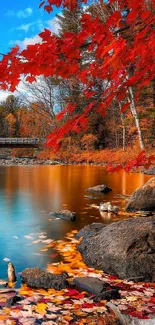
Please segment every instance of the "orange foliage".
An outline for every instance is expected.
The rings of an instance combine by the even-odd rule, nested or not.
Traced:
[[[27,149],[23,148],[15,148],[17,149],[12,149],[11,154],[12,157],[33,157],[34,153],[34,149],[30,148]]]
[[[10,136],[13,136],[15,132],[16,120],[15,116],[11,113],[7,115],[6,120],[8,123],[9,128],[9,132]]]
[[[43,112],[39,106],[40,105],[35,104],[31,104],[32,108],[31,110],[23,109],[20,110],[18,114],[18,116],[20,119],[20,135],[23,137],[46,137],[46,136],[51,129],[51,126],[49,122],[49,115],[44,112]]]
[[[111,149],[97,150],[92,150],[88,151],[84,150],[80,150],[79,148],[75,147],[75,150],[69,151],[69,153],[66,147],[66,150],[61,150],[58,152],[54,154],[51,150],[47,149],[43,151],[39,154],[38,158],[43,159],[58,159],[70,163],[75,163],[79,164],[84,163],[90,163],[108,165],[122,165],[126,164],[129,160],[134,160],[141,151],[138,146],[133,146],[135,147],[127,147],[126,152],[121,149],[117,149],[109,150]],[[148,155],[151,155],[155,154],[155,150],[153,150],[150,148],[147,152]],[[67,159],[65,158],[68,157]]]

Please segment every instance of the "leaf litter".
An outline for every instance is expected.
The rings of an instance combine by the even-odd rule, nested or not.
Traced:
[[[41,289],[32,289],[23,284],[18,291],[18,295],[20,295],[20,300],[10,307],[8,307],[8,299],[17,294],[17,291],[6,293],[0,295],[0,324],[17,325],[29,325],[33,324],[54,325],[81,325],[86,324],[95,325],[112,325],[116,324],[116,315],[106,307],[107,301],[103,300],[99,302],[93,302],[94,295],[84,291],[72,287],[59,291],[52,289],[46,291]],[[111,300],[112,304],[118,307],[122,314],[126,314],[141,319],[150,319],[154,317],[155,313],[155,283],[133,282],[134,281],[120,280],[115,276],[106,274],[102,271],[87,267],[83,261],[81,254],[77,251],[76,247],[79,242],[74,236],[78,232],[74,230],[66,236],[65,240],[53,241],[52,239],[44,240],[45,247],[40,251],[47,251],[52,247],[56,252],[55,256],[58,254],[62,256],[62,261],[59,263],[47,264],[47,270],[52,273],[60,274],[64,272],[68,272],[70,287],[75,277],[82,276],[98,278],[101,280],[119,288],[121,299]],[[54,257],[53,253],[50,257]]]

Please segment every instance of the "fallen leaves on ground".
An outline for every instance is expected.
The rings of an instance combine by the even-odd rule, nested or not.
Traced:
[[[47,291],[40,289],[36,290],[29,288],[23,284],[18,293],[21,297],[21,300],[9,308],[7,301],[16,293],[9,293],[1,294],[0,299],[0,324],[13,325],[19,324],[30,325],[34,324],[53,325],[82,325],[86,324],[93,325],[115,325],[117,322],[114,313],[106,308],[106,300],[94,303],[93,295],[75,288],[69,288],[64,290],[58,291],[51,289]],[[66,235],[66,239],[64,241],[60,240],[55,242],[49,240],[45,240],[46,246],[40,251],[47,251],[52,247],[56,251],[55,256],[58,254],[62,256],[62,262],[51,264],[47,266],[48,271],[55,273],[60,273],[67,272],[69,276],[69,282],[71,283],[74,277],[81,276],[87,276],[96,277],[110,284],[118,287],[121,295],[121,299],[110,301],[117,306],[121,312],[141,319],[146,319],[153,318],[155,314],[155,284],[151,283],[135,283],[131,281],[124,281],[119,279],[115,276],[106,274],[102,271],[89,268],[83,262],[81,254],[77,251],[76,247],[79,242],[74,237],[77,231],[73,231]]]

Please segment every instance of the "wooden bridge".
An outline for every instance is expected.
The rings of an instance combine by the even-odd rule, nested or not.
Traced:
[[[37,148],[44,143],[45,143],[45,139],[35,138],[0,138],[0,148]]]

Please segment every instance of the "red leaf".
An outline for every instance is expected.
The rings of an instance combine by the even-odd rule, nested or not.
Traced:
[[[127,103],[125,104],[121,107],[120,112],[123,113],[126,109],[130,107],[130,103]]]
[[[53,11],[52,6],[48,5],[46,5],[45,7],[44,5],[44,10],[48,12],[50,15],[51,11]]]
[[[31,83],[37,80],[36,79],[34,76],[28,76],[26,79],[27,82]]]
[[[46,1],[42,1],[39,6],[40,9],[44,4],[45,2]]]
[[[66,293],[68,294],[66,295],[73,296],[79,295],[79,291],[78,291],[74,289],[67,289]]]
[[[86,303],[86,302],[80,306],[83,308],[92,308],[96,305],[90,303]]]
[[[47,41],[51,35],[51,31],[45,28],[44,31],[39,34],[39,36],[44,40],[42,41]]]

